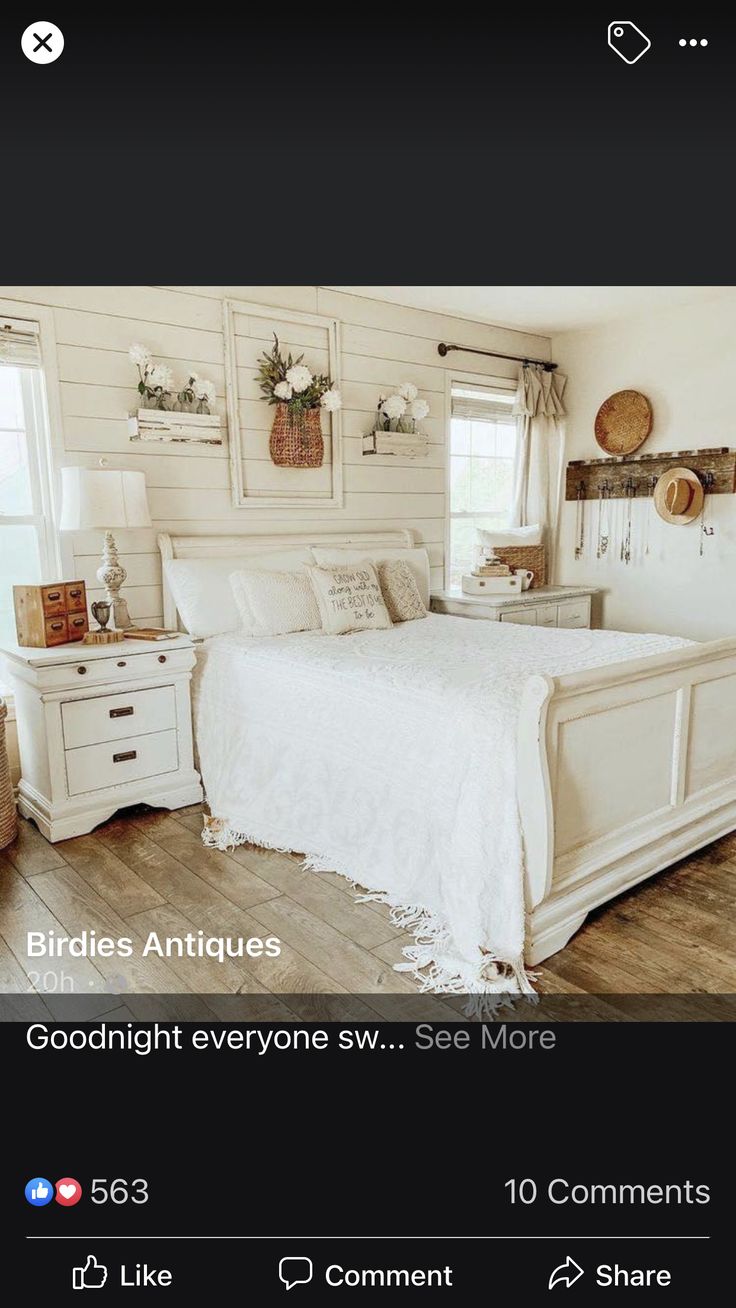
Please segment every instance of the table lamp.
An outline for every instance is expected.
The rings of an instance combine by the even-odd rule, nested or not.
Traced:
[[[126,600],[120,596],[120,590],[128,574],[120,563],[112,528],[134,529],[152,527],[146,492],[145,473],[136,471],[102,470],[65,466],[61,469],[62,487],[62,509],[60,530],[77,530],[98,529],[105,530],[101,566],[96,572],[97,579],[104,588],[112,611],[113,627],[126,630],[133,625],[129,616]]]

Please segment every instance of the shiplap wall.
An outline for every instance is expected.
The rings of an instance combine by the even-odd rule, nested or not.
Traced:
[[[447,373],[512,377],[516,365],[472,355],[452,355],[443,361],[436,351],[440,339],[506,353],[550,357],[547,338],[314,287],[0,287],[0,299],[52,308],[55,325],[63,431],[57,445],[56,463],[95,466],[103,455],[112,467],[145,470],[154,531],[115,533],[128,576],[125,591],[134,622],[162,623],[162,593],[156,529],[180,534],[319,530],[366,530],[410,526],[430,551],[433,585],[442,583],[445,502],[445,382]],[[337,318],[341,321],[345,499],[343,509],[235,509],[231,502],[226,448],[130,443],[126,423],[128,411],[137,408],[136,375],[126,353],[131,341],[142,341],[182,379],[191,367],[216,382],[219,412],[225,413],[222,299],[231,298]],[[422,424],[432,440],[428,459],[404,464],[394,458],[362,457],[362,433],[371,429],[377,397],[406,379],[414,381],[430,406],[430,417]],[[95,575],[99,563],[100,533],[74,533],[74,573],[86,581],[92,599],[99,597]]]

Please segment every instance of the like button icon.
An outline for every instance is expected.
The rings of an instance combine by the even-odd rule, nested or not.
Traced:
[[[30,1180],[25,1187],[25,1196],[28,1202],[33,1206],[39,1207],[44,1206],[51,1202],[55,1195],[54,1188],[48,1179],[37,1177]]]

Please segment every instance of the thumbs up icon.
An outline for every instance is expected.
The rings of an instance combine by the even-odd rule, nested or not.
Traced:
[[[105,1285],[108,1273],[106,1266],[99,1263],[93,1255],[88,1255],[85,1266],[72,1268],[72,1283],[74,1289],[101,1288]]]
[[[33,1177],[27,1184],[24,1191],[26,1200],[33,1206],[38,1207],[44,1206],[51,1202],[54,1195],[54,1191],[50,1181],[42,1177]]]

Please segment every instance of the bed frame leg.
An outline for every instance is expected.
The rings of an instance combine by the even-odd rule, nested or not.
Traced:
[[[554,922],[547,926],[540,924],[535,927],[533,915],[530,925],[526,954],[526,963],[531,966],[540,963],[563,948],[583,924],[587,916],[585,912],[573,914],[562,921]]]

